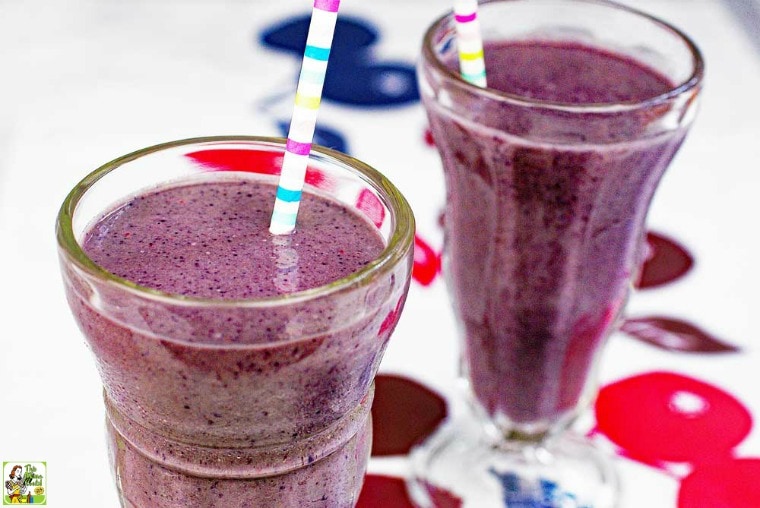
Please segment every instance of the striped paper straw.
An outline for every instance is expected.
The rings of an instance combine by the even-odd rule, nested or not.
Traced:
[[[307,41],[297,87],[295,101],[277,193],[270,225],[270,232],[275,235],[288,234],[294,230],[312,142],[314,134],[326,71],[336,23],[340,0],[314,0]]]
[[[458,52],[460,64],[460,73],[463,79],[479,87],[486,87],[486,74],[482,38],[477,14],[478,4],[477,0],[455,0],[454,9],[454,15],[456,23]]]

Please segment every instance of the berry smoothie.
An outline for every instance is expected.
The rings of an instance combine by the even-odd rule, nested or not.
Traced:
[[[558,421],[570,419],[580,402],[592,395],[587,380],[597,354],[623,306],[642,256],[645,216],[657,184],[685,135],[685,127],[662,133],[648,131],[654,108],[620,108],[615,112],[571,111],[577,105],[632,103],[654,98],[672,89],[670,80],[635,60],[578,43],[532,41],[485,43],[488,87],[514,96],[516,101],[490,101],[462,88],[451,91],[450,100],[457,112],[423,93],[435,142],[441,155],[447,182],[444,270],[464,336],[463,365],[478,404],[503,431],[538,435]],[[456,72],[456,60],[448,64]]]
[[[163,293],[157,297],[105,283],[92,284],[74,267],[64,264],[68,300],[95,356],[104,383],[108,433],[117,482],[124,506],[147,507],[352,506],[358,495],[370,448],[371,430],[369,418],[373,378],[408,289],[409,263],[403,263],[367,283],[310,297],[307,292],[368,269],[381,255],[387,244],[369,218],[325,196],[304,191],[296,232],[285,236],[272,236],[268,230],[275,190],[273,182],[219,174],[166,186],[134,196],[90,225],[80,244],[90,260],[119,278]]]

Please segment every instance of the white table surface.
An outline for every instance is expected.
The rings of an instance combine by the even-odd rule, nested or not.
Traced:
[[[264,109],[265,98],[294,88],[298,59],[258,46],[257,35],[263,27],[311,9],[308,1],[179,0],[125,1],[109,0],[45,1],[0,0],[0,401],[0,460],[47,461],[49,507],[116,507],[117,502],[106,459],[100,383],[92,358],[66,306],[59,274],[53,228],[56,212],[69,188],[99,164],[138,148],[173,139],[214,134],[278,135],[276,121],[290,110],[289,101]],[[741,354],[719,356],[670,353],[617,335],[611,338],[601,373],[603,382],[657,369],[681,372],[722,387],[738,398],[760,419],[760,337],[749,316],[758,312],[760,177],[760,45],[737,15],[742,7],[732,0],[634,0],[628,2],[673,22],[697,40],[707,60],[707,77],[701,111],[690,135],[662,183],[650,212],[650,227],[675,237],[696,255],[696,266],[685,278],[662,289],[635,294],[628,305],[630,314],[665,314],[696,322],[707,331],[742,348]],[[385,172],[409,198],[417,216],[419,234],[439,249],[442,236],[437,222],[443,196],[438,156],[421,141],[426,122],[419,103],[389,109],[358,109],[328,102],[324,104],[319,120],[346,133],[352,154]],[[456,372],[456,336],[441,278],[427,288],[416,283],[380,370],[408,375],[448,395]],[[374,56],[414,64],[424,26],[449,7],[440,0],[344,0],[340,13],[369,19],[382,30]],[[634,462],[620,460],[625,489],[624,507],[675,507],[676,482]],[[760,431],[756,429],[739,447],[739,455],[760,458]]]

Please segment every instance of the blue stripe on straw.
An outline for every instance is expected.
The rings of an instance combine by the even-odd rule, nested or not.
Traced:
[[[315,60],[323,61],[327,61],[329,57],[330,52],[330,48],[325,48],[309,45],[307,45],[304,52],[304,57],[311,58]]]
[[[278,187],[277,190],[276,197],[281,200],[285,202],[295,202],[300,201],[302,192],[299,190],[294,190],[286,189],[282,187]]]

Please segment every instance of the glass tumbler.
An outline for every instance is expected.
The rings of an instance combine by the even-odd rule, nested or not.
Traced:
[[[122,507],[199,507],[290,506],[353,507],[358,497],[371,445],[370,411],[374,376],[405,301],[411,274],[414,219],[406,200],[384,176],[356,159],[318,146],[312,149],[304,192],[321,193],[368,217],[383,239],[386,247],[368,265],[329,284],[272,297],[226,300],[165,293],[115,276],[89,258],[81,244],[89,226],[132,196],[180,182],[204,183],[233,178],[276,182],[285,150],[285,139],[246,137],[220,137],[183,140],[143,149],[105,164],[78,183],[63,203],[56,225],[62,273],[68,302],[93,354],[104,385],[107,432],[113,470]]]
[[[679,148],[694,117],[703,76],[703,61],[695,44],[679,30],[658,19],[628,7],[599,0],[495,0],[481,3],[478,16],[482,31],[488,86],[480,88],[460,78],[455,17],[450,13],[434,22],[425,35],[418,71],[422,99],[442,162],[446,185],[443,269],[461,337],[461,373],[469,408],[464,417],[450,421],[414,451],[410,490],[419,506],[435,506],[438,494],[444,489],[470,506],[614,506],[619,483],[608,459],[586,440],[568,429],[596,394],[596,375],[605,341],[614,330],[644,256],[645,217],[660,179]]]

